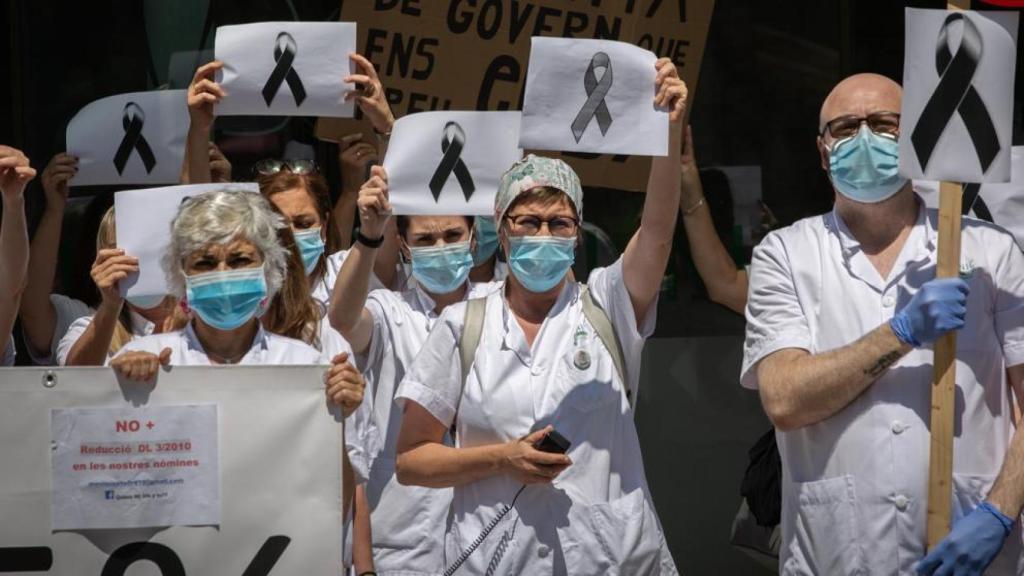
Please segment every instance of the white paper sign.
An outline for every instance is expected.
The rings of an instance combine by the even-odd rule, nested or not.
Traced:
[[[523,156],[519,145],[520,112],[464,112],[438,111],[410,114],[395,122],[383,166],[388,171],[389,197],[396,214],[429,215],[493,215],[495,196],[501,175]]]
[[[52,469],[53,530],[65,530],[129,528],[182,525],[215,525],[220,523],[219,477],[217,442],[217,407],[213,405],[186,405],[143,408],[65,408],[52,410],[51,428],[53,436]]]
[[[117,246],[125,250],[125,254],[139,258],[139,273],[128,277],[119,284],[122,296],[139,298],[161,296],[170,293],[161,260],[170,240],[170,226],[182,202],[187,198],[215,190],[235,190],[254,193],[260,193],[257,183],[212,183],[122,191],[115,194],[115,210]]]
[[[169,184],[179,182],[189,121],[185,90],[165,90],[122,94],[108,97],[90,103],[77,113],[68,124],[66,132],[67,153],[79,157],[79,169],[71,181],[71,185],[128,185]]]
[[[324,400],[322,366],[251,366],[205,367],[178,366],[159,374],[156,385],[121,382],[110,368],[0,368],[0,525],[0,573],[44,574],[48,576],[239,575],[328,575],[341,573],[343,532],[341,472],[344,436],[340,412]],[[54,459],[50,416],[56,411],[97,408],[137,415],[152,408],[215,405],[217,409],[220,511],[218,524],[116,529],[60,530],[53,526]],[[152,436],[173,442],[175,434]],[[99,455],[91,455],[91,461],[104,461]]]
[[[628,43],[616,41],[534,37],[532,41],[522,116],[520,146],[525,149],[661,156],[668,155],[669,114],[667,109],[659,109],[654,105],[657,56],[653,53]]]
[[[1014,235],[1018,245],[1024,250],[1024,146],[1012,147],[1012,183],[1002,183],[982,184],[977,197],[968,213],[977,218],[990,221],[1004,228]],[[939,181],[915,180],[913,184],[914,190],[921,195],[927,206],[937,209],[939,204]],[[965,190],[965,204],[971,200]]]
[[[355,103],[344,101],[345,93],[355,89],[354,85],[341,80],[352,72],[350,55],[356,52],[356,24],[336,22],[263,22],[243,25],[222,26],[216,30],[215,57],[224,62],[224,67],[218,74],[218,80],[227,95],[216,108],[216,115],[289,115],[335,117],[353,117]]]
[[[960,182],[1010,182],[1010,156],[1018,15],[1014,12],[947,11],[907,8],[905,57],[900,142],[900,173],[910,178]]]

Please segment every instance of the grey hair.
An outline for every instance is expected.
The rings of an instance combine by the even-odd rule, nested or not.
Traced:
[[[211,244],[227,244],[237,239],[244,239],[252,243],[262,255],[268,292],[267,299],[271,300],[280,288],[286,275],[287,252],[278,239],[278,230],[288,227],[283,218],[273,210],[268,200],[258,193],[228,189],[212,191],[186,199],[180,206],[171,224],[171,239],[161,262],[168,281],[171,294],[180,298],[185,298],[185,282],[184,263],[189,255]]]

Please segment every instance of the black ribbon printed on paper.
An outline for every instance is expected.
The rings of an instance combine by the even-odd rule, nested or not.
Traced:
[[[1000,143],[992,120],[984,103],[972,82],[983,53],[983,44],[981,34],[972,20],[959,12],[948,16],[939,32],[936,56],[936,69],[940,77],[938,85],[926,104],[911,136],[911,141],[920,162],[922,169],[926,170],[938,141],[955,113],[959,114],[965,125],[981,165],[982,172],[986,172],[1000,151]],[[957,21],[962,22],[963,28],[962,38],[955,54],[949,52],[950,28]]]
[[[981,185],[977,183],[964,184],[963,190],[962,209],[962,215],[968,215],[973,211],[976,217],[982,220],[992,223],[994,222],[991,212],[981,194]]]
[[[261,91],[268,108],[271,105],[282,84],[286,81],[295,100],[296,106],[300,106],[306,97],[306,93],[300,78],[293,67],[297,51],[297,46],[293,37],[288,32],[281,32],[277,37],[274,50],[275,67]]]
[[[114,164],[118,174],[122,174],[133,149],[137,152],[144,165],[147,173],[151,173],[156,164],[156,160],[153,152],[142,133],[146,115],[140,106],[133,102],[128,102],[123,109],[122,123],[125,134],[114,156]]]
[[[469,201],[475,189],[475,185],[468,169],[461,158],[461,154],[465,146],[465,134],[460,125],[453,121],[449,121],[444,127],[441,147],[444,154],[428,184],[436,203],[445,184],[453,172],[455,174],[466,200]]]
[[[606,104],[605,99],[612,86],[613,76],[610,56],[603,52],[598,52],[592,58],[584,75],[584,85],[588,98],[578,113],[571,126],[575,140],[578,144],[592,119],[596,119],[602,135],[606,134],[612,123],[612,117]],[[597,68],[604,68],[604,72],[599,80],[595,72]]]

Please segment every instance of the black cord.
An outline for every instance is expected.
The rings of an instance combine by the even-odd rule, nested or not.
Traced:
[[[455,562],[445,569],[444,576],[452,576],[461,566],[486,539],[489,534],[495,529],[500,522],[514,506],[519,496],[526,487],[525,483],[516,493],[511,503],[504,506],[497,516],[487,525],[481,533],[466,550],[461,553]]]

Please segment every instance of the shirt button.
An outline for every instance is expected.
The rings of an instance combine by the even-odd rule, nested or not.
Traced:
[[[882,301],[883,306],[887,307],[891,307],[895,305],[895,298],[891,296],[885,296]]]
[[[539,546],[537,551],[538,557],[542,558],[546,558],[550,553],[550,547],[544,545]]]
[[[897,509],[902,512],[907,510],[909,504],[909,500],[906,496],[902,495],[897,495],[894,499],[894,504]]]
[[[908,427],[898,419],[891,424],[891,429],[894,434],[898,435],[905,431]]]

